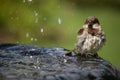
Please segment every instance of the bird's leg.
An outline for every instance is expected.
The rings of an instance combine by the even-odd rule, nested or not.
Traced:
[[[64,54],[67,56],[73,56],[72,52],[76,53],[75,50],[77,49],[72,49],[74,50],[71,50]],[[74,55],[75,55],[75,54],[74,53]]]

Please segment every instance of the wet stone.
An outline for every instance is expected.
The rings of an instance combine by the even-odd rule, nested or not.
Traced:
[[[5,43],[7,44],[0,44],[0,80],[120,80],[120,76],[119,78],[120,73],[111,63],[101,58],[95,57],[93,57],[85,58],[78,55],[77,56],[75,52],[69,52],[71,51],[66,49],[57,47],[49,48],[41,47],[33,45],[27,45],[13,44],[9,44]],[[66,53],[71,53],[70,55],[66,55]]]

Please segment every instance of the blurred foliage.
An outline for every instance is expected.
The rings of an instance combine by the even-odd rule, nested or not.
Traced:
[[[54,47],[52,46],[63,47],[69,49],[73,49],[75,44],[77,40],[76,36],[77,32],[79,29],[83,24],[85,20],[88,16],[94,16],[98,17],[105,32],[106,32],[107,38],[107,42],[104,48],[99,52],[101,57],[102,57],[108,60],[113,64],[119,67],[120,67],[119,56],[120,58],[120,41],[119,43],[120,37],[120,26],[120,9],[119,11],[120,5],[120,0],[88,0],[40,0],[0,0],[0,42],[6,42],[28,44],[33,44],[48,47]]]

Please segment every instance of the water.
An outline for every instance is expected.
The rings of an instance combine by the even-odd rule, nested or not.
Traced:
[[[61,18],[59,16],[58,20],[58,24],[61,24],[62,22]]]
[[[31,36],[30,35],[27,31],[26,36],[27,37]]]
[[[43,27],[42,29],[41,27],[40,32],[43,33],[44,31]]]
[[[34,39],[32,36],[30,40],[33,41]]]
[[[35,21],[35,23],[38,23],[39,18],[38,17],[38,12],[36,11],[34,11]]]
[[[44,17],[43,20],[46,21],[47,19],[47,17]]]
[[[28,2],[32,2],[32,0],[28,0]]]
[[[36,39],[35,37],[34,41],[38,41],[37,37]]]

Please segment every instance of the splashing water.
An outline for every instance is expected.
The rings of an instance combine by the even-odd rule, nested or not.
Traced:
[[[58,18],[58,24],[61,24],[62,22],[61,18]]]
[[[35,39],[33,37],[29,40],[33,41]]]
[[[35,23],[38,23],[38,17],[35,18]]]
[[[38,16],[38,12],[36,11],[34,11],[35,16]]]
[[[27,0],[30,2],[32,2],[32,0]]]
[[[33,57],[34,56],[30,56],[31,60]]]
[[[35,38],[34,41],[37,41],[37,38]]]
[[[47,19],[48,18],[44,17],[43,20],[46,21]]]
[[[42,29],[41,27],[40,32],[43,33],[44,31],[43,27]]]
[[[25,3],[25,0],[23,0],[23,3]]]
[[[39,21],[38,16],[38,12],[36,11],[34,11],[35,19],[35,23],[38,23],[38,19]]]
[[[30,35],[27,31],[26,36],[27,37],[31,36]]]
[[[19,42],[20,41],[15,42],[18,44]]]

